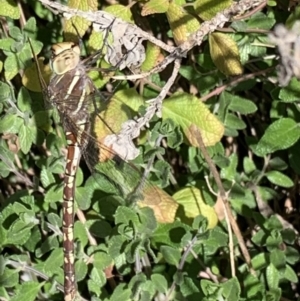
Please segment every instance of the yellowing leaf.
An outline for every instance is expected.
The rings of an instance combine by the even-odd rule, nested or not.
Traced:
[[[219,1],[213,0],[197,0],[194,4],[194,8],[196,13],[202,20],[206,21],[212,19],[217,13],[222,11],[232,5],[233,0],[217,0]]]
[[[191,15],[186,12],[181,6],[173,2],[170,2],[169,7],[166,14],[173,34],[174,39],[176,44],[179,45],[187,40],[191,33],[195,32],[200,26],[198,20]]]
[[[151,0],[147,2],[146,2],[142,9],[141,15],[144,16],[157,13],[165,13],[168,9],[169,5],[169,1],[167,0]]]
[[[171,2],[168,9],[166,14],[171,28],[172,30],[174,39],[177,45],[179,45],[185,41],[186,41],[188,37],[188,33],[186,25],[186,21],[189,16],[185,10],[180,6],[176,4],[173,2]]]
[[[74,16],[69,19],[66,20],[64,25],[65,39],[68,40],[74,41],[78,41],[78,33],[80,38],[83,36],[90,25],[90,22],[83,18],[78,16]],[[97,5],[97,0],[69,0],[68,5],[71,8],[78,9],[84,11],[96,11],[97,9],[98,3]]]
[[[177,216],[184,220],[187,219],[192,219],[199,215],[206,217],[208,221],[208,228],[211,229],[216,226],[218,222],[218,218],[214,208],[206,204],[203,200],[202,195],[200,190],[194,187],[189,187],[181,190],[174,194],[173,197],[183,208],[183,211],[180,212],[179,209]]]
[[[195,32],[200,28],[200,24],[198,20],[195,18],[193,17],[189,19],[186,24],[187,26],[188,33],[191,34]]]
[[[134,23],[132,14],[130,8],[130,7],[118,4],[114,4],[116,5],[111,5],[106,8],[105,9],[106,12],[110,13],[115,16],[122,19],[122,20],[130,23]]]
[[[165,119],[169,118],[171,119],[180,126],[185,136],[188,141],[192,146],[199,147],[197,139],[195,139],[194,132],[191,127],[193,124],[200,132],[205,146],[211,146],[219,142],[223,135],[224,131],[224,126],[209,110],[198,98],[186,93],[175,93],[174,95],[163,102],[162,114],[162,118]]]
[[[141,207],[148,207],[152,208],[157,221],[161,223],[170,223],[174,222],[178,205],[176,201],[163,190],[157,187],[150,186],[146,188],[143,195],[144,197],[143,201],[137,203]]]
[[[140,106],[144,103],[142,97],[133,89],[125,89],[119,91],[112,96],[105,108],[100,115],[101,116],[96,116],[92,131],[95,135],[100,143],[102,143],[106,136],[115,133],[119,132],[123,123],[128,120],[133,118],[136,112]],[[112,157],[109,149],[107,154],[102,152],[101,156],[101,160],[107,158]]]
[[[102,48],[103,46],[103,41],[104,41],[102,32],[95,31],[94,28],[90,36],[88,43],[89,51],[90,49],[92,53],[93,52]]]
[[[41,92],[42,90],[40,83],[39,76],[37,68],[36,63],[33,63],[29,68],[25,69],[22,79],[22,84],[28,89],[35,92]],[[45,65],[44,64],[44,57],[39,57],[38,60],[39,67],[41,71],[41,75],[47,85],[49,83],[52,72],[51,71],[49,64]]]
[[[174,0],[171,2],[175,2],[174,3],[181,6],[186,5],[186,1],[184,0]]]
[[[88,76],[92,79],[95,86],[100,89],[101,88],[108,82],[110,77],[108,76],[104,73],[103,74],[100,72],[95,70],[91,70],[88,74]]]
[[[146,52],[146,58],[142,65],[141,64],[141,69],[144,73],[145,72],[150,70],[155,66],[163,59],[163,55],[161,54],[160,47],[157,46],[148,41],[147,43]]]
[[[0,0],[0,16],[11,17],[9,18],[15,19],[19,19],[20,17],[20,12],[18,7],[16,1],[12,0],[8,1],[9,0]]]
[[[226,75],[239,75],[243,73],[243,68],[240,61],[239,50],[236,43],[229,35],[221,33],[213,33],[209,35],[209,41],[210,53],[213,61],[216,66],[220,71]]]

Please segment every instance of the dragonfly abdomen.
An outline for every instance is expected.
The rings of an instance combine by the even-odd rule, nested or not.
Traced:
[[[81,155],[81,147],[78,145],[77,140],[73,133],[67,131],[66,135],[68,146],[67,161],[65,171],[64,183],[63,196],[63,239],[64,261],[64,277],[65,297],[65,301],[73,300],[76,294],[74,260],[75,262],[74,247],[74,207],[75,185],[75,179]]]

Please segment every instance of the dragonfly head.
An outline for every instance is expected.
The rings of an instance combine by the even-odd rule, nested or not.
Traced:
[[[58,75],[59,75],[63,74],[77,67],[80,61],[80,49],[78,45],[73,42],[63,42],[52,45],[51,49],[52,53],[52,55],[50,60],[50,64],[52,71]]]

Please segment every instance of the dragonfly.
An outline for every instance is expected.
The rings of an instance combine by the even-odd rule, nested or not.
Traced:
[[[75,263],[74,246],[74,211],[75,189],[75,179],[81,157],[83,155],[88,166],[93,173],[94,167],[99,159],[100,145],[91,137],[92,127],[91,107],[93,108],[93,102],[100,95],[92,80],[87,73],[87,69],[84,62],[80,57],[80,48],[78,44],[71,42],[61,42],[63,43],[54,44],[51,49],[52,53],[50,60],[50,66],[53,72],[50,82],[47,86],[42,82],[45,97],[50,104],[57,109],[67,141],[67,151],[63,191],[63,229],[64,275],[64,301],[73,301],[77,294],[74,263]],[[96,156],[90,156],[90,153],[96,153]]]

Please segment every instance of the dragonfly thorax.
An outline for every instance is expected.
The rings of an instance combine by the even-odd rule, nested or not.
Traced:
[[[80,61],[80,49],[78,45],[73,42],[63,42],[53,45],[51,48],[52,54],[51,58],[50,63],[51,68],[55,74],[60,75],[65,73],[75,68],[79,65]]]

